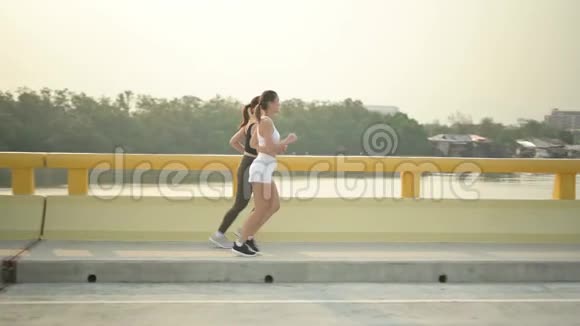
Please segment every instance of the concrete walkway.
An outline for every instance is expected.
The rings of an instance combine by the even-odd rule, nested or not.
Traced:
[[[261,243],[264,256],[253,258],[235,257],[229,250],[217,249],[206,243],[176,242],[109,242],[41,241],[28,248],[21,243],[1,241],[0,252],[5,258],[17,252],[16,280],[21,283],[36,282],[187,282],[411,282],[547,282],[580,281],[580,245],[463,244],[405,244],[315,243],[310,244],[290,243]]]
[[[317,325],[564,325],[580,325],[580,284],[566,283],[526,284],[369,284],[161,284],[34,284],[14,285],[0,293],[0,325],[7,325],[138,325],[142,326],[168,324],[181,325],[310,325],[315,321]]]

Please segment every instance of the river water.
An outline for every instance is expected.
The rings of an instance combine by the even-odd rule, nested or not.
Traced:
[[[421,192],[421,198],[443,199],[551,199],[554,180],[554,175],[520,174],[512,174],[497,176],[470,176],[461,178],[457,175],[451,174],[440,174],[422,177]],[[288,176],[276,178],[281,197],[286,198],[292,197],[305,198],[399,198],[401,193],[400,180],[397,176],[381,177],[358,176],[350,177],[324,177]],[[166,183],[158,184],[117,184],[91,185],[90,195],[108,198],[119,196],[132,196],[137,198],[145,196],[162,196],[176,198],[207,197],[214,198],[231,196],[232,190],[232,183],[228,181],[211,181],[172,185]],[[37,189],[37,194],[46,195],[67,195],[66,185],[62,185]],[[0,188],[0,194],[5,195],[12,193],[10,188]],[[580,175],[577,179],[577,187],[576,194],[580,193]]]

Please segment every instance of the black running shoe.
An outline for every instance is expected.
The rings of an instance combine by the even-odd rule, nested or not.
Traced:
[[[246,241],[246,245],[254,252],[257,254],[260,254],[260,251],[256,244],[254,239],[251,239]]]
[[[253,257],[257,255],[247,244],[247,242],[243,244],[239,247],[236,242],[234,242],[232,250],[232,252],[239,256],[248,257]]]

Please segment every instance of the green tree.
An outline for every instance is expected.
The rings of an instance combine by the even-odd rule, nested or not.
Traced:
[[[0,91],[0,151],[96,152],[112,152],[119,146],[129,153],[173,153],[234,154],[227,141],[236,130],[240,120],[242,103],[232,98],[217,96],[206,101],[192,95],[178,98],[157,98],[126,91],[113,98],[95,98],[82,93],[75,93],[66,89],[58,90],[42,89],[38,91],[23,88],[14,93]],[[298,154],[334,155],[338,153],[358,155],[365,150],[362,137],[367,128],[376,124],[387,124],[396,131],[398,138],[398,148],[394,155],[429,155],[433,152],[426,137],[441,133],[478,134],[489,138],[503,148],[509,148],[517,138],[537,137],[544,138],[558,138],[570,143],[571,134],[551,128],[544,123],[532,120],[524,120],[517,126],[507,126],[494,122],[492,118],[484,118],[478,124],[473,123],[470,117],[459,112],[449,115],[449,124],[442,124],[438,121],[422,125],[404,113],[389,115],[368,111],[361,101],[349,98],[337,102],[290,99],[283,102],[281,107],[282,113],[277,119],[277,126],[281,133],[295,132],[299,137],[299,141],[291,146],[289,151]]]

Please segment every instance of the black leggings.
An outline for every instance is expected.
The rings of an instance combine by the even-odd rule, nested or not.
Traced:
[[[242,210],[246,208],[250,200],[252,192],[252,187],[249,181],[249,168],[255,157],[244,155],[237,172],[238,187],[236,193],[234,205],[230,209],[225,215],[219,228],[219,232],[225,233],[237,217]]]

